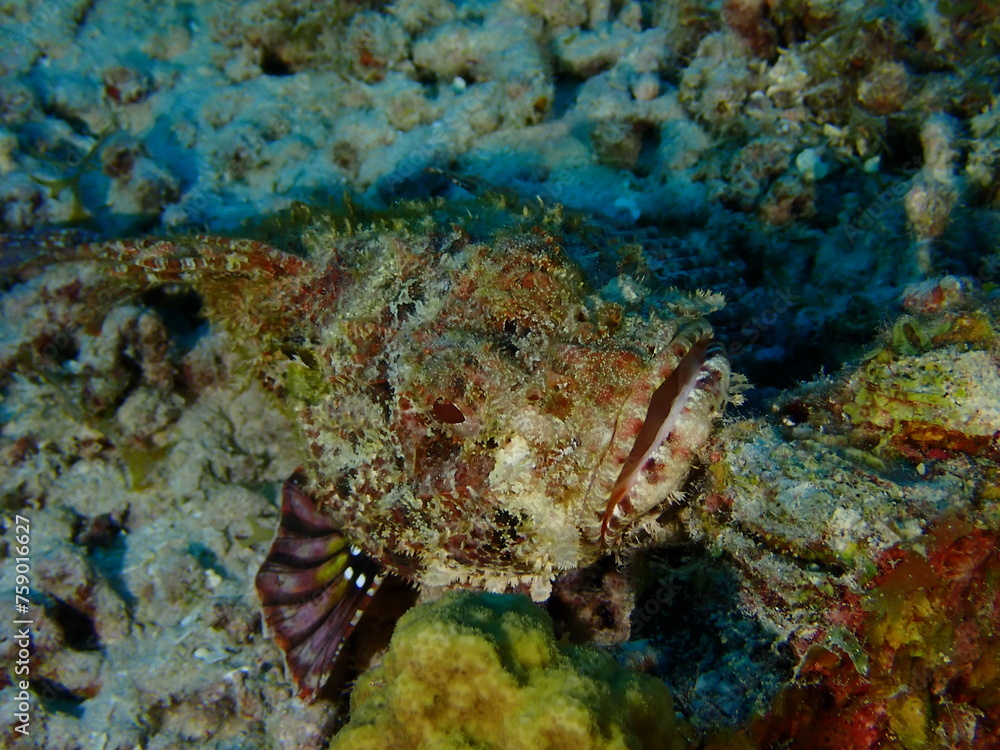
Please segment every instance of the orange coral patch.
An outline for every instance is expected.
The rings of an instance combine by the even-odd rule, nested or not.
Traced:
[[[976,456],[981,454],[994,459],[1000,459],[1000,454],[996,442],[996,436],[972,435],[954,430],[950,430],[935,424],[919,421],[901,421],[900,432],[892,437],[890,445],[905,455],[913,455],[914,450],[922,454],[926,454],[934,449]]]

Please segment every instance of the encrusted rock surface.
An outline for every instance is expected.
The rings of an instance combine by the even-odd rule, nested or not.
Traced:
[[[89,384],[123,380],[115,371],[123,356],[147,374],[163,366],[204,372],[206,361],[225,372],[226,353],[220,341],[206,336],[184,357],[133,350],[114,324],[115,336],[98,335],[87,349],[105,354],[66,360],[87,368],[88,379],[53,372],[53,381],[17,376],[5,387],[0,454],[4,515],[2,583],[5,591],[14,592],[14,513],[29,519],[32,635],[30,736],[22,738],[8,730],[15,722],[16,675],[12,669],[0,675],[0,717],[11,748],[173,747],[322,748],[336,717],[331,703],[303,706],[285,680],[280,654],[261,633],[259,610],[250,582],[277,520],[272,494],[301,458],[289,449],[288,423],[261,389],[225,380],[195,390],[169,376],[150,386],[137,377],[115,390],[113,400],[94,399]],[[18,651],[10,616],[0,622],[0,658],[12,668]],[[136,320],[134,307],[118,307],[107,320]],[[138,319],[161,321],[155,311],[147,309]]]

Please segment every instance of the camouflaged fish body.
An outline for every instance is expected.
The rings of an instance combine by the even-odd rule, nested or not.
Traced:
[[[640,316],[593,292],[563,250],[557,233],[520,218],[488,232],[426,221],[418,229],[398,224],[341,234],[320,226],[302,233],[306,257],[289,255],[255,242],[210,238],[83,245],[74,256],[102,262],[125,289],[137,290],[166,281],[188,282],[201,293],[209,321],[228,330],[252,366],[295,417],[310,456],[298,483],[286,485],[282,529],[257,581],[269,622],[307,696],[314,693],[330,662],[378,579],[378,567],[423,585],[528,591],[537,601],[547,598],[555,574],[589,564],[605,553],[656,538],[656,516],[677,496],[727,394],[730,370],[707,321],[681,307]]]

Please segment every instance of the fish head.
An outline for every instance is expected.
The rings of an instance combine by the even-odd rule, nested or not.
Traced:
[[[559,246],[542,237],[518,236],[499,246],[469,243],[453,255],[426,259],[418,300],[396,288],[393,316],[384,316],[378,345],[367,349],[363,397],[335,399],[340,430],[321,438],[315,474],[342,478],[330,506],[361,543],[388,567],[426,585],[462,585],[494,590],[527,590],[536,600],[547,597],[553,575],[591,563],[599,556],[638,542],[665,504],[678,497],[693,461],[707,438],[728,390],[729,365],[704,318],[667,312],[639,314],[592,291]],[[345,454],[356,463],[345,467]]]

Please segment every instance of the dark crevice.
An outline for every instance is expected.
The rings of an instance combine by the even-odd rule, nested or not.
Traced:
[[[81,704],[87,699],[78,695],[64,685],[56,681],[42,677],[35,677],[30,682],[31,690],[37,695],[50,711],[67,714],[78,719],[83,718],[84,711]]]
[[[655,644],[658,656],[646,669],[665,681],[675,694],[678,709],[686,716],[708,724],[735,726],[754,713],[765,709],[779,689],[791,678],[794,662],[770,633],[744,611],[740,603],[740,581],[735,572],[693,545],[681,545],[653,552],[647,586],[638,597],[632,616],[632,641],[648,639]]]
[[[52,608],[50,613],[61,630],[67,646],[74,651],[97,651],[103,647],[93,621],[91,617],[63,600],[53,597],[55,603]]]
[[[190,288],[172,285],[156,287],[145,293],[141,299],[142,303],[156,312],[161,319],[169,334],[171,342],[176,346],[181,356],[191,350],[202,334],[207,331],[207,321],[203,314],[203,302],[201,296]]]
[[[294,72],[286,61],[276,52],[268,47],[262,50],[260,65],[261,70],[265,75],[274,76],[287,76],[293,74]]]

